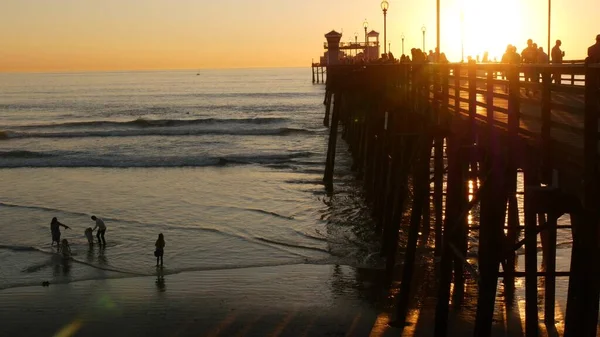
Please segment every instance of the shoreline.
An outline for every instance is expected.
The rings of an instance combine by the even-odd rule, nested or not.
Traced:
[[[66,284],[52,284],[48,287],[30,286],[0,290],[0,295],[3,305],[0,309],[0,335],[20,336],[33,335],[111,335],[115,336],[172,335],[173,331],[179,331],[179,335],[213,335],[216,328],[224,336],[236,335],[247,329],[246,336],[261,336],[270,334],[293,335],[368,335],[378,315],[377,293],[379,289],[376,272],[367,272],[344,266],[299,264],[295,265],[181,273],[162,276],[137,276],[125,278],[78,281]]]
[[[437,283],[432,274],[424,271],[436,268],[424,254],[418,284],[413,294],[406,325],[403,330],[389,325],[395,314],[394,302],[400,283],[395,281],[389,289],[384,286],[385,270],[360,268],[330,264],[300,264],[199,271],[186,271],[173,274],[161,274],[159,269],[157,275],[74,281],[69,283],[19,287],[0,290],[0,300],[4,304],[0,309],[0,335],[13,336],[51,335],[58,336],[172,336],[384,336],[433,336]],[[492,336],[504,336],[522,332],[524,289],[517,289],[513,304],[504,303],[501,293],[502,285],[500,280]],[[456,336],[472,335],[477,298],[476,286],[469,280],[463,307],[450,310],[449,333]],[[564,302],[557,300],[557,329],[562,330]]]

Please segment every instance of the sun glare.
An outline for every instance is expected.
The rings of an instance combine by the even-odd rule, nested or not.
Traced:
[[[499,61],[508,44],[513,44],[519,46],[524,45],[522,34],[522,24],[521,7],[518,0],[459,0],[454,8],[448,10],[446,36],[444,37],[448,42],[447,46],[454,48],[448,51],[453,61],[460,61],[463,54],[465,61],[469,55],[474,58],[478,56],[483,57],[484,52],[488,51],[490,61],[497,57]]]

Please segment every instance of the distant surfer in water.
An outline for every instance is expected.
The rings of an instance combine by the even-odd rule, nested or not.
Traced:
[[[106,226],[104,222],[101,218],[97,218],[94,214],[93,216],[92,214],[91,219],[95,221],[96,225],[92,230],[92,231],[96,230],[97,227],[98,229],[97,235],[98,242],[101,246],[102,244],[106,245],[106,242],[104,237],[106,230]]]
[[[54,245],[54,242],[56,242],[58,251],[60,251],[60,243],[61,245],[60,236],[61,238],[60,226],[64,227],[66,229],[70,229],[70,227],[61,223],[57,220],[57,217],[53,217],[51,223],[52,244],[50,245]]]

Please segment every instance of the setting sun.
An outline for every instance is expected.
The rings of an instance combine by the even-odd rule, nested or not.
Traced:
[[[494,0],[463,0],[463,20],[464,48],[465,57],[469,56],[475,57],[488,51],[491,60],[495,57],[499,60],[508,44],[520,44],[525,41],[520,41],[521,37],[522,28],[521,24],[522,20],[521,11],[518,0],[506,0],[501,2]]]

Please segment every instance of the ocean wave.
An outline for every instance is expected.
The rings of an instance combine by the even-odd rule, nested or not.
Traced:
[[[53,154],[43,152],[39,152],[22,150],[14,150],[12,151],[0,151],[0,158],[40,158],[51,157],[55,155]]]
[[[279,214],[275,212],[265,210],[261,209],[245,208],[246,210],[254,212],[272,216],[289,220],[294,220],[294,217],[292,216],[288,216]]]
[[[331,253],[332,252],[327,249],[316,247],[307,246],[298,244],[289,243],[278,241],[273,240],[260,237],[256,237],[257,240],[267,243],[275,245],[301,249],[316,251],[324,253],[331,254]]]
[[[313,134],[319,132],[316,130],[297,128],[283,127],[285,128],[261,129],[228,128],[220,129],[157,129],[117,130],[85,131],[45,132],[5,132],[4,138],[0,137],[0,139],[41,138],[67,138],[104,137],[128,137],[151,136],[192,136],[215,135],[255,136],[282,136],[308,134]]]
[[[0,245],[0,249],[8,250],[17,252],[21,252],[36,251],[44,253],[50,253],[41,249],[31,246],[8,245]]]
[[[286,122],[288,118],[272,117],[256,117],[254,118],[211,118],[189,119],[153,119],[139,118],[134,120],[124,121],[97,120],[91,121],[85,121],[58,123],[40,124],[35,124],[18,126],[19,129],[28,129],[33,128],[37,129],[52,128],[82,128],[105,127],[135,127],[139,128],[158,127],[172,127],[202,124],[267,124]]]
[[[26,209],[46,211],[53,212],[60,212],[66,214],[82,216],[86,217],[90,214],[82,212],[77,212],[69,211],[61,209],[42,206],[32,205],[25,205],[13,203],[5,202],[0,202],[0,206],[4,207],[17,208],[22,208]],[[14,246],[4,246],[0,245],[0,249],[5,248],[3,249],[8,249]],[[105,220],[109,220],[107,217]],[[19,247],[18,245],[13,247]],[[112,220],[114,219],[109,219]]]
[[[72,156],[71,155],[46,157],[44,153],[39,153],[37,157],[14,157],[4,158],[0,156],[0,168],[41,167],[68,167],[72,168],[81,167],[128,168],[185,167],[207,167],[214,166],[218,167],[240,165],[269,165],[293,162],[297,158],[301,158],[311,156],[312,152],[295,152],[297,153],[275,154],[258,154],[204,157],[185,156],[121,157],[104,157]]]

